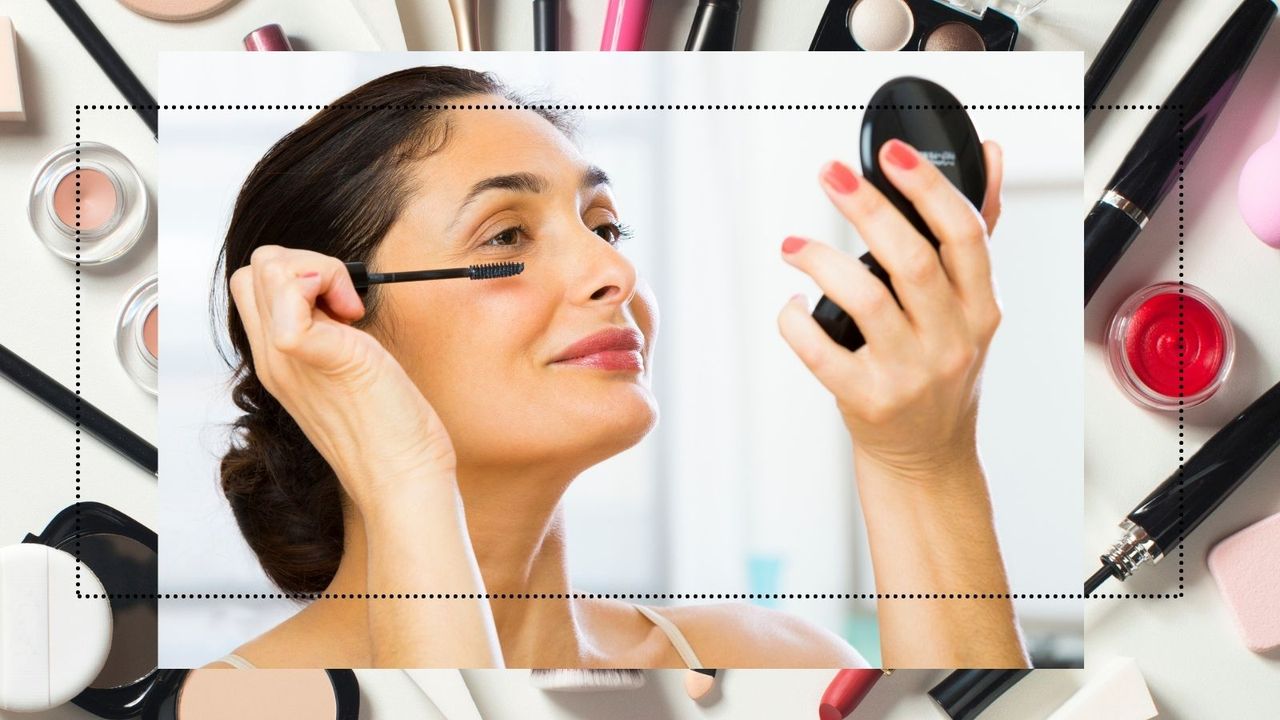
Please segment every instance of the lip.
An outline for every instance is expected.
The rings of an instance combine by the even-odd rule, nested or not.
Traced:
[[[609,370],[642,370],[644,365],[642,352],[644,345],[643,335],[635,328],[611,327],[583,338],[563,350],[552,360],[552,364],[572,365]]]

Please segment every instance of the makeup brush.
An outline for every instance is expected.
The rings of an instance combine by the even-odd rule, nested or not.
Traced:
[[[1155,564],[1204,521],[1280,444],[1280,383],[1277,383],[1213,436],[1193,455],[1129,513],[1120,526],[1125,536],[1100,557],[1103,566],[1085,581],[1084,595],[1091,595],[1107,578],[1114,577],[1122,581],[1146,563]]]
[[[369,272],[363,262],[346,262],[346,267],[358,292],[363,294],[370,285],[390,283],[459,278],[468,278],[474,280],[498,279],[517,275],[523,272],[524,262],[508,262],[473,265],[466,267],[383,273]]]
[[[545,691],[570,692],[588,692],[637,689],[645,686],[645,677],[642,671],[631,669],[532,669],[530,673],[531,682],[535,687]]]
[[[1187,71],[1152,118],[1108,184],[1105,192],[1084,221],[1084,295],[1086,304],[1174,186],[1227,103],[1277,14],[1276,0],[1243,0]]]
[[[75,0],[48,0],[48,2],[86,50],[97,63],[152,132],[153,136],[158,140],[158,108],[155,100]]]
[[[4,346],[0,344],[0,373],[31,395],[62,415],[153,475],[158,472],[158,453],[155,447],[114,419],[77,395]]]
[[[1086,73],[1084,83],[1085,90],[1084,103],[1084,112],[1087,116],[1132,48],[1137,38],[1155,10],[1160,0],[1131,0],[1119,21],[1102,46]]]

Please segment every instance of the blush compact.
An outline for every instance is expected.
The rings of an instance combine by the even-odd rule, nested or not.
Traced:
[[[814,51],[899,51],[960,51],[1013,50],[1019,30],[1015,19],[994,8],[988,8],[984,0],[830,0],[820,21],[809,50]]]
[[[938,83],[915,77],[900,77],[884,84],[871,96],[862,122],[859,145],[862,171],[866,180],[883,194],[896,209],[937,249],[939,243],[910,201],[893,187],[880,167],[879,150],[887,141],[897,139],[914,147],[923,158],[935,166],[975,208],[981,209],[987,181],[982,144],[970,117],[958,99]],[[833,339],[852,351],[862,346],[865,340],[851,317],[824,295],[813,311],[814,318]],[[893,289],[889,275],[869,252],[859,258],[877,278]]]

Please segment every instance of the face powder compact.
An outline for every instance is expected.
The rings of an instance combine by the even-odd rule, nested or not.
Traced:
[[[358,680],[352,670],[294,669],[257,669],[249,670],[210,668],[193,670],[162,670],[155,692],[149,696],[142,712],[142,720],[221,720],[228,717],[243,720],[274,720],[285,717],[300,720],[358,720],[360,705]]]
[[[36,234],[52,252],[69,261],[87,265],[106,263],[122,256],[135,245],[145,230],[150,214],[149,198],[142,178],[135,166],[120,152],[109,146],[94,142],[82,142],[60,148],[46,157],[36,169],[29,192],[28,214],[31,225]]]

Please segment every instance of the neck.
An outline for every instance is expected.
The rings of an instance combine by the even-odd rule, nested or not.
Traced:
[[[513,667],[547,666],[580,667],[592,657],[572,600],[566,560],[564,519],[560,501],[574,474],[514,472],[509,468],[487,470],[459,467],[457,478],[465,510],[468,531],[485,586],[506,665]],[[367,587],[366,567],[368,548],[363,519],[355,511],[346,512],[343,559],[326,593],[377,593],[380,589]],[[316,601],[336,606],[327,610],[346,615],[348,622],[364,624],[368,615],[365,603],[339,600]]]

